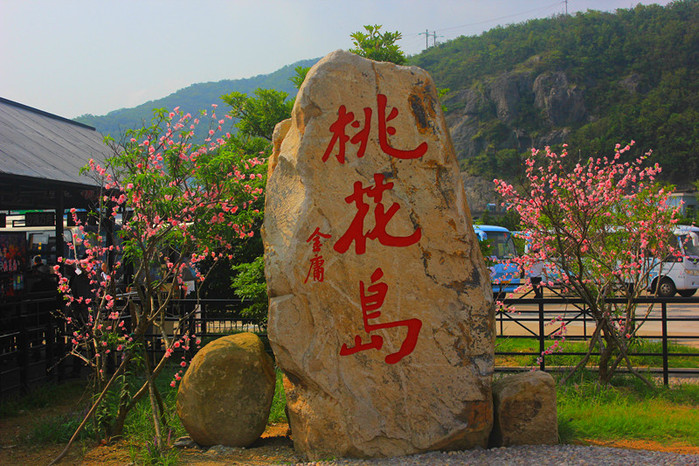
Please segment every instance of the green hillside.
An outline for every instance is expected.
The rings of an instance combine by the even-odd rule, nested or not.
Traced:
[[[568,143],[570,153],[585,157],[592,154],[609,155],[617,142],[636,141],[637,153],[653,149],[653,159],[663,166],[665,180],[683,185],[699,180],[699,2],[695,0],[675,1],[667,6],[640,6],[611,13],[591,11],[581,14],[529,21],[521,24],[491,30],[477,37],[461,37],[411,58],[411,62],[429,71],[439,87],[452,89],[446,99],[448,121],[462,167],[471,173],[489,177],[516,177],[519,166],[518,161],[531,146],[540,148]]]
[[[699,0],[682,0],[664,6],[639,6],[610,13],[591,11],[574,15],[533,20],[511,26],[495,28],[478,36],[463,37],[439,45],[409,58],[409,62],[430,71],[439,88],[450,88],[443,101],[447,109],[446,116],[460,165],[466,173],[487,180],[497,177],[513,179],[520,175],[522,157],[533,147],[543,148],[548,144],[557,150],[566,142],[574,160],[592,155],[610,155],[616,143],[636,142],[635,156],[652,149],[652,161],[663,165],[665,181],[689,187],[699,176]],[[151,117],[153,108],[178,106],[191,113],[220,102],[219,96],[235,91],[250,93],[258,87],[282,90],[294,96],[295,89],[289,79],[296,66],[311,66],[316,59],[290,64],[274,73],[246,79],[194,84],[165,98],[130,109],[116,110],[105,116],[86,115],[76,119],[116,138],[124,129],[138,126]]]
[[[251,94],[258,88],[274,89],[286,92],[292,97],[296,94],[296,89],[289,78],[295,75],[295,66],[310,67],[319,59],[315,58],[301,61],[286,66],[270,74],[256,76],[252,78],[193,84],[166,97],[145,103],[136,107],[116,110],[102,116],[97,116],[89,114],[80,116],[74,120],[94,127],[104,135],[110,135],[118,140],[121,134],[127,129],[140,127],[144,121],[150,121],[154,108],[165,108],[169,110],[179,106],[183,112],[195,114],[204,109],[210,108],[212,103],[222,105],[221,96],[235,91],[244,93]],[[201,128],[202,132],[207,128]]]

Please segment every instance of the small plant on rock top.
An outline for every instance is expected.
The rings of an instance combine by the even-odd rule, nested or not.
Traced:
[[[380,32],[382,25],[364,25],[366,33],[360,32],[355,32],[350,35],[355,46],[355,48],[348,50],[351,52],[360,56],[373,60],[391,62],[400,65],[405,64],[407,60],[404,53],[396,43],[402,36],[400,32]]]

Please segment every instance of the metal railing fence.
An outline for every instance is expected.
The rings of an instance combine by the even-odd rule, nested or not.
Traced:
[[[555,296],[540,298],[517,297],[502,299],[503,307],[496,309],[496,329],[498,337],[537,339],[538,345],[538,352],[512,352],[496,351],[495,356],[535,356],[539,358],[537,367],[541,370],[547,370],[547,358],[559,356],[585,356],[584,352],[558,351],[549,355],[544,354],[546,342],[557,338],[562,325],[569,326],[577,324],[581,326],[576,334],[566,334],[566,340],[589,341],[595,326],[595,321],[583,300],[576,297]],[[699,333],[682,332],[681,336],[668,330],[668,324],[677,323],[695,324],[699,330],[699,305],[695,315],[688,316],[671,316],[669,305],[676,304],[699,304],[699,298],[674,297],[670,298],[650,297],[642,297],[635,300],[637,305],[650,305],[660,310],[647,315],[643,312],[637,312],[637,322],[641,324],[641,329],[658,322],[657,329],[645,330],[637,334],[637,338],[647,341],[660,341],[662,350],[660,353],[648,352],[635,352],[630,356],[656,356],[662,358],[662,367],[647,368],[650,373],[661,373],[664,385],[668,385],[670,374],[699,376],[699,368],[670,368],[670,359],[679,357],[699,360],[699,350],[690,352],[670,352],[669,347],[671,342],[676,341],[691,343],[699,340]],[[607,299],[608,303],[624,304],[628,301],[624,298]],[[563,367],[549,368],[548,370],[568,370]],[[513,369],[506,367],[501,367],[496,370],[508,371]],[[507,310],[508,306],[513,306],[515,311]],[[546,329],[547,324],[552,324],[550,329]],[[508,323],[510,328],[505,329]]]
[[[63,320],[57,316],[57,311],[65,305],[55,292],[27,295],[25,299],[0,302],[0,398],[10,393],[25,392],[39,384],[54,380],[59,381],[76,375],[77,360],[68,356],[70,336]],[[564,305],[566,311],[562,318],[566,325],[580,325],[580,334],[565,336],[570,340],[588,340],[595,323],[580,298],[561,297],[525,298],[506,298],[503,303],[517,306],[517,313],[500,310],[496,311],[496,328],[498,336],[512,338],[532,338],[538,340],[538,351],[526,352],[495,352],[495,356],[542,356],[537,367],[542,370],[563,370],[547,366],[546,341],[556,337],[557,326],[548,331],[546,326]],[[218,299],[190,300],[173,300],[165,317],[165,328],[170,334],[182,326],[206,342],[215,337],[240,331],[254,331],[265,337],[263,328],[241,315],[241,310],[246,306],[243,300]],[[670,375],[699,375],[699,369],[671,367],[670,360],[676,357],[699,358],[699,352],[674,353],[668,349],[671,342],[679,339],[692,342],[699,340],[699,332],[676,335],[667,327],[679,322],[699,324],[699,305],[695,314],[690,316],[673,316],[669,307],[674,304],[699,304],[699,298],[649,298],[638,298],[637,304],[652,304],[660,310],[645,318],[645,323],[659,323],[658,332],[643,335],[642,338],[660,341],[663,348],[660,353],[636,353],[637,356],[662,356],[662,367],[649,368],[651,372],[662,374],[664,384],[668,384]],[[162,339],[154,330],[147,335],[147,349],[155,358],[164,351]],[[558,352],[553,355],[581,356],[585,353]],[[510,367],[495,367],[499,371],[517,370]],[[196,349],[190,348],[190,356]]]
[[[0,396],[19,390],[24,391],[35,385],[59,378],[63,375],[64,365],[60,363],[65,357],[67,351],[64,322],[56,316],[55,310],[62,305],[55,291],[29,294],[23,299],[0,301]]]

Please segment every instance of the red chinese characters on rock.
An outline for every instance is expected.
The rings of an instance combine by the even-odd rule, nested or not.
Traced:
[[[346,232],[340,237],[333,247],[337,252],[345,253],[353,242],[355,242],[355,253],[359,255],[366,253],[366,239],[377,239],[383,246],[404,247],[417,243],[421,237],[421,228],[417,228],[412,234],[402,237],[389,235],[386,231],[387,224],[400,208],[399,203],[393,203],[387,211],[382,203],[383,193],[393,187],[393,182],[384,183],[386,177],[380,173],[374,175],[375,184],[364,188],[359,180],[354,183],[354,190],[352,194],[344,199],[347,204],[355,204],[357,212]],[[364,234],[364,222],[370,208],[364,200],[365,195],[374,201],[374,215],[375,225],[373,229]]]
[[[327,239],[331,237],[331,235],[321,233],[317,227],[307,240],[306,243],[312,243],[312,248],[314,255],[311,259],[308,273],[303,283],[307,283],[310,277],[315,282],[324,282],[324,261],[323,257],[320,253],[322,247],[321,238]]]
[[[322,161],[326,162],[337,147],[337,151],[334,155],[340,164],[345,164],[347,141],[354,145],[359,144],[357,152],[357,158],[362,158],[365,154],[371,130],[371,119],[373,112],[371,108],[366,106],[363,110],[364,114],[363,128],[351,137],[347,135],[347,127],[359,128],[363,123],[355,119],[354,112],[348,112],[345,105],[341,105],[338,110],[338,119],[331,124],[329,129],[333,136],[322,157]],[[426,153],[428,146],[425,141],[412,150],[397,149],[391,146],[388,139],[388,135],[394,135],[396,131],[395,127],[389,126],[389,122],[398,116],[398,109],[393,107],[386,116],[387,104],[387,97],[382,94],[377,94],[377,103],[378,135],[379,145],[383,153],[398,159],[416,159],[421,157]]]
[[[383,203],[384,193],[394,188],[394,183],[386,180],[384,173],[374,173],[374,185],[364,186],[360,180],[353,183],[353,192],[344,199],[347,204],[354,205],[356,213],[347,229],[332,246],[334,250],[342,254],[347,253],[354,242],[354,253],[358,255],[366,254],[366,240],[377,240],[382,246],[397,247],[406,247],[416,244],[421,238],[422,232],[420,226],[406,236],[395,236],[388,233],[387,227],[401,206],[395,201],[387,208]],[[397,107],[388,107],[387,96],[377,93],[375,113],[371,107],[363,107],[363,121],[344,105],[339,106],[336,120],[328,127],[332,137],[322,157],[324,164],[333,156],[342,166],[346,162],[349,145],[357,146],[356,157],[361,160],[365,155],[372,132],[372,116],[376,115],[376,131],[380,151],[392,158],[404,160],[420,159],[426,152],[428,147],[426,142],[419,143],[415,148],[406,150],[393,147],[388,139],[398,131],[390,123],[400,115]],[[381,315],[380,309],[384,303],[389,285],[380,281],[384,271],[379,267],[371,274],[371,283],[367,288],[362,280],[359,284],[360,297],[366,343],[361,335],[354,336],[354,346],[342,345],[339,355],[346,356],[371,349],[382,350],[385,338],[372,332],[379,330],[405,327],[407,332],[399,350],[385,357],[386,364],[396,364],[415,349],[422,324],[421,320],[414,318],[385,323],[375,323]],[[365,233],[365,223],[373,208],[374,227]],[[315,265],[321,269],[320,277],[322,282],[322,255],[321,262]]]
[[[340,352],[341,357],[372,349],[380,350],[383,346],[383,337],[372,333],[377,330],[400,327],[407,327],[407,333],[398,351],[387,355],[384,360],[388,365],[397,363],[406,356],[412,353],[416,346],[422,322],[417,318],[385,323],[370,323],[371,320],[378,319],[381,315],[380,309],[384,302],[389,286],[385,283],[378,282],[383,276],[382,268],[376,268],[371,277],[371,285],[365,288],[365,282],[360,280],[360,298],[364,327],[364,331],[369,335],[369,340],[365,343],[360,335],[356,335],[353,348],[343,343]]]

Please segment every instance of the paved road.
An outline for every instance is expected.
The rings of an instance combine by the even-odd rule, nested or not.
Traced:
[[[699,337],[699,303],[673,303],[667,305],[667,332],[671,341],[699,348],[699,338],[687,338],[693,336]],[[522,314],[513,313],[506,317],[497,320],[498,335],[502,331],[504,335],[523,335],[528,333],[527,329],[538,334],[538,304],[517,304],[512,306]],[[594,323],[588,318],[585,323],[580,316],[580,310],[573,305],[557,304],[546,304],[545,309],[545,319],[549,322],[559,316],[568,322],[567,329],[567,335],[589,335],[594,329]],[[660,320],[662,315],[661,306],[657,304],[652,307],[648,313],[649,304],[640,304],[637,310],[637,316],[640,318],[647,315],[648,319],[644,322],[639,331],[639,335],[660,339],[662,335],[662,325]],[[554,331],[559,325],[549,324],[544,328],[547,333]],[[520,320],[519,324],[513,320]],[[532,321],[521,322],[528,319]],[[551,296],[547,292],[546,296]]]

